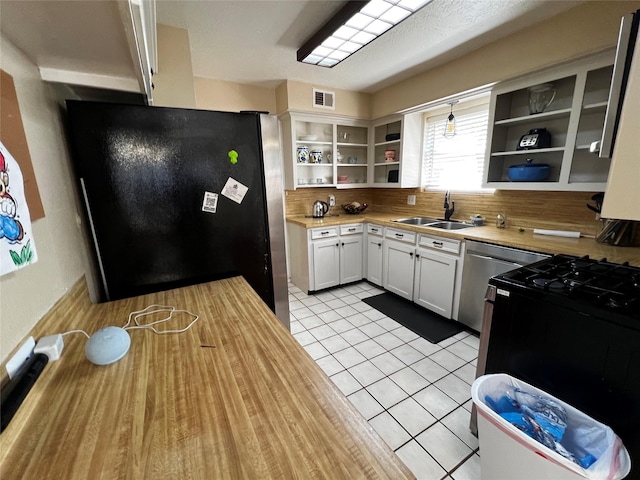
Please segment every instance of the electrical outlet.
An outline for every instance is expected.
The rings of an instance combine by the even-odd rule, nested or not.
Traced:
[[[328,198],[329,202],[329,206],[335,206],[335,196],[333,195],[329,195]]]
[[[410,205],[415,205],[416,203],[416,195],[408,195],[407,204]]]

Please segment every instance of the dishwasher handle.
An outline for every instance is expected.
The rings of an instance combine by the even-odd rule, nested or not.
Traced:
[[[483,260],[500,263],[501,264],[509,267],[513,269],[519,268],[523,266],[522,264],[510,261],[505,260],[490,256],[472,253],[467,250],[466,255],[470,257],[474,257]]]

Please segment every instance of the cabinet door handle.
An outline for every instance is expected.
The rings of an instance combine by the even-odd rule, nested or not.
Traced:
[[[420,255],[418,254],[416,254],[416,259],[419,259],[420,257]]]
[[[443,246],[443,242],[433,241],[432,243],[435,247],[442,248]]]
[[[342,244],[343,248],[345,244],[343,241]]]
[[[334,246],[339,247],[339,243],[335,243],[337,244]]]
[[[383,245],[380,243],[376,244],[380,247]]]
[[[413,252],[411,252],[409,253],[410,257],[413,257],[414,253],[413,255]]]

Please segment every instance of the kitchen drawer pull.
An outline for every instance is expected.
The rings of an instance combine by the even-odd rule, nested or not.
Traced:
[[[353,232],[356,231],[356,228],[349,228],[348,230],[349,232]]]
[[[326,235],[330,234],[330,231],[323,231],[319,233],[322,235]]]
[[[379,230],[376,228],[371,228],[371,232],[376,233],[378,233]]]
[[[403,238],[404,236],[404,234],[399,233],[395,233],[396,238]]]
[[[433,241],[432,243],[435,247],[442,248],[444,244],[442,243],[444,242]]]

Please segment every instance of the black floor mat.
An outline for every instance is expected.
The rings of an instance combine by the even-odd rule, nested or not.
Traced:
[[[443,317],[419,306],[392,293],[385,293],[367,298],[361,300],[401,324],[432,343],[437,343],[450,337],[458,333],[464,329],[454,321]]]

